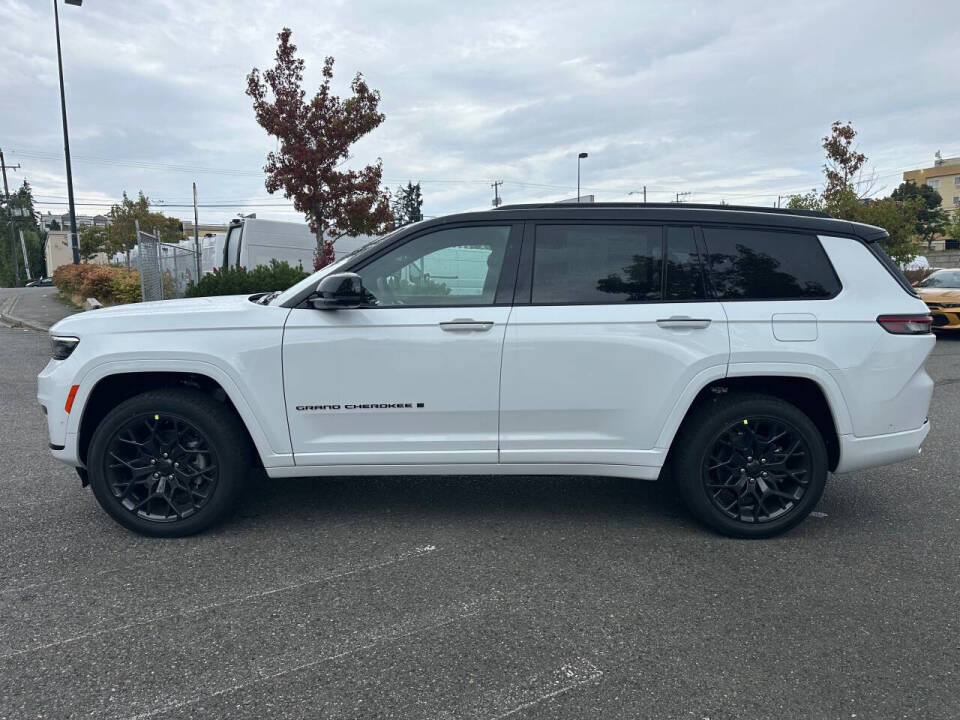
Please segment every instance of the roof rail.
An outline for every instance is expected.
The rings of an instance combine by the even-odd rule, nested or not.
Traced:
[[[825,212],[814,210],[738,205],[718,204],[682,203],[661,203],[653,202],[649,203],[627,202],[589,202],[587,203],[540,203],[501,205],[493,210],[542,209],[551,209],[568,210],[572,208],[582,209],[625,208],[644,209],[694,209],[751,212],[792,215],[799,215],[824,218],[832,217]]]

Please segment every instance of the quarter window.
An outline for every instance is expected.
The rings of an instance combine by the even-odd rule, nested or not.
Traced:
[[[510,225],[453,228],[419,236],[378,258],[359,270],[369,305],[386,306],[488,305],[494,302],[510,232]]]
[[[657,226],[568,225],[539,225],[536,230],[532,302],[547,304],[577,304],[584,303],[609,304],[661,300],[662,258],[661,228]]]
[[[710,277],[718,298],[722,300],[751,299],[812,299],[833,297],[840,289],[839,281],[816,235],[772,231],[731,228],[704,228]]]

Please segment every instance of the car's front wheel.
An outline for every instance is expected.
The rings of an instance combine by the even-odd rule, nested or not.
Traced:
[[[686,420],[672,450],[676,482],[683,500],[694,515],[713,529],[730,536],[759,538],[777,535],[795,526],[810,514],[822,495],[828,472],[828,460],[823,438],[811,419],[795,406],[778,398],[761,395],[736,395],[703,404]]]
[[[87,461],[90,484],[99,503],[117,522],[134,531],[150,536],[177,537],[200,532],[225,517],[234,507],[250,465],[250,452],[247,438],[237,416],[222,403],[199,391],[175,388],[147,392],[122,402],[101,421],[91,440]]]

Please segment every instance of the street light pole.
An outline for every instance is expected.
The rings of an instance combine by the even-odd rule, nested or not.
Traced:
[[[55,24],[61,103],[66,169],[72,253],[74,265],[80,263],[76,218],[69,144],[63,72],[62,65],[62,59],[57,0],[53,0],[55,19]],[[78,6],[82,5],[82,0],[66,0],[67,4]]]
[[[580,152],[578,155],[577,172],[577,202],[580,203],[580,178],[581,174],[580,167],[580,161],[588,157],[588,153],[584,152]]]

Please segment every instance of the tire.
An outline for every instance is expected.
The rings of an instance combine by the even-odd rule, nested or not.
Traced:
[[[122,402],[103,419],[92,436],[87,459],[90,484],[97,500],[106,512],[121,525],[140,534],[158,537],[182,537],[201,532],[227,517],[237,504],[249,468],[251,455],[248,437],[238,417],[230,408],[199,391],[172,388],[147,392]]]
[[[674,481],[685,504],[697,519],[721,534],[742,538],[767,538],[786,532],[805,519],[818,503],[825,487],[828,470],[828,458],[823,438],[811,419],[795,406],[776,397],[757,394],[738,394],[707,402],[696,408],[686,420],[671,449]]]

